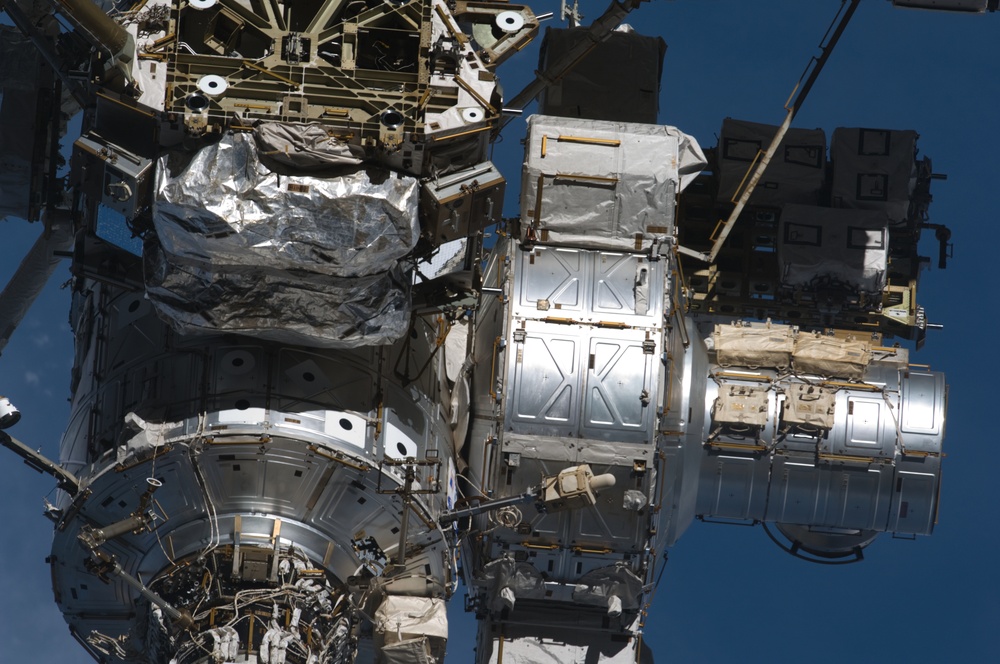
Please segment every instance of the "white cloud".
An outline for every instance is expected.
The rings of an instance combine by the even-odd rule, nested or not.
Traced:
[[[49,345],[51,340],[48,334],[42,334],[34,339],[33,342],[37,348],[43,348]]]
[[[40,385],[40,376],[36,372],[30,371],[25,372],[25,381],[30,385]]]

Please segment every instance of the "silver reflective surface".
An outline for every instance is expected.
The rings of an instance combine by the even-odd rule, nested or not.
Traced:
[[[286,343],[342,348],[391,342],[403,336],[409,324],[409,267],[400,261],[414,248],[419,234],[417,215],[418,180],[390,172],[372,173],[362,169],[337,177],[288,176],[271,170],[261,162],[254,140],[237,133],[199,151],[186,163],[178,163],[179,155],[166,155],[159,161],[153,215],[155,236],[147,241],[144,255],[146,291],[160,314],[178,329],[190,332],[228,331]]]

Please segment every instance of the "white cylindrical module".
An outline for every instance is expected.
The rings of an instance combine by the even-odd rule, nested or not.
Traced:
[[[702,517],[778,523],[798,545],[833,554],[866,544],[878,532],[927,535],[932,532],[936,515],[946,407],[946,386],[943,374],[909,367],[905,349],[881,350],[864,369],[831,363],[826,370],[852,372],[853,377],[795,371],[796,357],[790,354],[792,371],[764,366],[711,365],[704,401],[703,453],[699,483],[697,514]],[[794,535],[807,527],[826,534],[822,537]],[[768,332],[771,341],[781,336],[776,328]],[[763,344],[752,335],[743,335],[759,347]]]
[[[78,294],[74,324],[80,338],[71,424],[62,443],[63,464],[80,472],[85,489],[73,499],[63,495],[64,516],[56,532],[51,561],[54,584],[63,614],[78,633],[127,634],[137,618],[143,624],[157,606],[131,590],[124,574],[137,578],[168,607],[191,619],[183,628],[159,620],[134,647],[137,653],[170,652],[177,663],[201,663],[212,629],[233,628],[226,647],[242,653],[260,638],[246,616],[277,610],[284,628],[272,648],[282,647],[303,661],[323,646],[333,662],[351,662],[349,634],[364,618],[354,609],[398,592],[445,599],[453,590],[454,533],[436,526],[438,517],[455,501],[447,480],[453,469],[453,436],[447,421],[438,417],[439,363],[429,362],[437,332],[418,333],[404,344],[336,351],[291,346],[229,335],[179,336],[171,332],[141,295],[94,283]],[[86,526],[119,523],[132,514],[151,514],[152,528],[118,535],[101,544],[97,558],[89,557],[76,540]],[[101,562],[105,554],[122,568],[123,576]],[[143,496],[156,483],[155,501]],[[111,585],[99,584],[93,574],[104,576]]]

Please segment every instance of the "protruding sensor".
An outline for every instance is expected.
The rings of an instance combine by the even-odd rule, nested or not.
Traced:
[[[606,488],[609,488],[615,485],[616,479],[613,474],[608,473],[600,475],[594,476],[590,479],[590,488],[595,491]]]
[[[0,396],[0,429],[6,429],[16,424],[20,419],[21,415],[19,411],[10,401],[7,397]]]
[[[504,32],[511,33],[519,31],[524,25],[524,19],[520,13],[513,11],[503,11],[498,14],[495,20],[497,26]]]
[[[557,475],[543,478],[541,490],[541,498],[547,510],[553,512],[568,509],[581,508],[596,505],[596,492],[602,489],[611,487],[615,485],[615,477],[611,474],[594,475],[589,465],[586,464],[565,469]]]

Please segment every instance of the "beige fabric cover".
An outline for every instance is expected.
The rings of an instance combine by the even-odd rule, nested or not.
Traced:
[[[803,425],[825,429],[833,429],[834,423],[835,392],[821,387],[802,383],[791,384],[787,392],[783,406],[782,421],[787,424]]]
[[[866,369],[871,360],[871,351],[869,343],[864,341],[850,340],[802,333],[796,338],[792,361],[793,368],[797,372],[851,380],[862,380]]]
[[[767,388],[758,388],[740,385],[723,385],[713,406],[712,415],[714,421],[718,423],[740,424],[763,427],[767,422],[768,392]]]
[[[732,325],[716,325],[714,335],[714,342],[718,364],[725,366],[786,368],[790,365],[793,348],[792,329],[788,326],[748,327]]]
[[[384,664],[406,663],[423,664],[423,660],[413,658],[420,652],[430,652],[428,662],[439,662],[443,660],[448,633],[447,613],[444,600],[435,598],[388,595],[375,612],[375,642],[381,653],[380,662]]]

